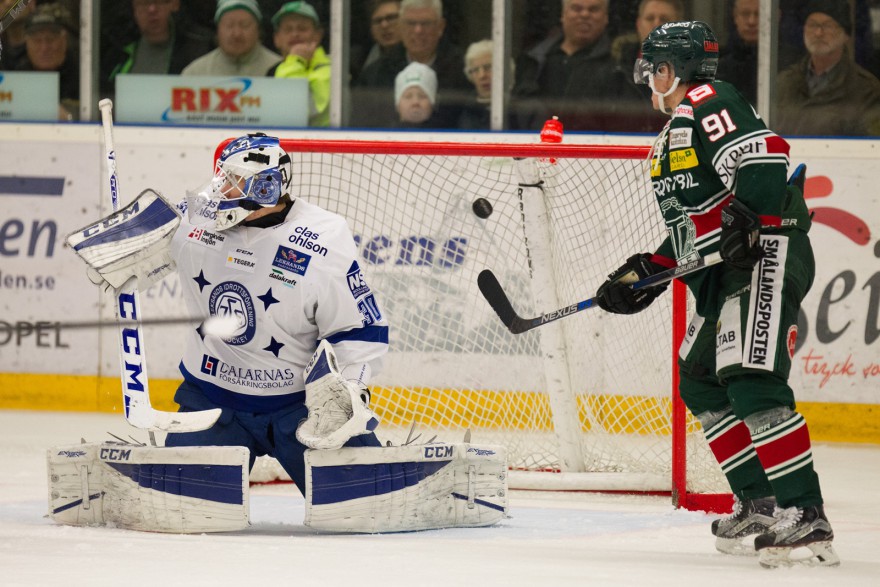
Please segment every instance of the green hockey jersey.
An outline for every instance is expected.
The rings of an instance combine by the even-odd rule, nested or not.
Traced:
[[[786,200],[786,181],[790,147],[786,141],[768,129],[753,108],[732,85],[717,81],[691,88],[655,142],[651,157],[651,176],[653,191],[667,227],[667,237],[655,253],[655,261],[670,267],[690,261],[718,250],[721,210],[734,196],[761,217],[762,226],[780,228]],[[696,295],[710,271],[700,271],[683,279]]]

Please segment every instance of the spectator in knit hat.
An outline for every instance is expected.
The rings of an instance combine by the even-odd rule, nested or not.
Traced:
[[[807,4],[803,34],[807,55],[799,62],[782,72],[778,80],[776,117],[773,122],[778,132],[785,135],[867,136],[880,134],[880,81],[871,73],[854,62],[848,48],[852,25],[850,3],[846,0],[812,0]]]
[[[263,17],[256,0],[218,0],[214,18],[217,29],[218,48],[196,59],[182,70],[182,75],[231,76],[264,76],[269,68],[281,61],[282,57],[263,46],[260,42],[260,24]]]
[[[399,116],[396,126],[403,128],[431,128],[435,108],[438,83],[436,73],[428,66],[418,62],[412,62],[407,66],[396,76],[394,92],[395,106]]]
[[[306,1],[286,2],[271,19],[274,29],[274,42],[277,49],[284,57],[282,61],[268,70],[267,75],[279,78],[303,78],[309,81],[309,126],[329,127],[330,82],[331,61],[321,45],[324,32],[314,7]]]
[[[78,119],[79,111],[79,65],[76,53],[76,38],[74,34],[74,21],[68,9],[60,3],[52,2],[38,5],[25,22],[25,53],[14,68],[20,71],[59,72],[59,120],[68,121]]]
[[[411,62],[418,62],[430,66],[438,78],[438,97],[443,106],[443,120],[437,120],[438,128],[451,128],[456,124],[461,106],[467,101],[471,87],[462,69],[463,51],[447,39],[442,0],[402,0],[399,17],[402,42],[400,46],[392,48],[388,53],[362,70],[352,89],[352,123],[356,126],[386,126],[390,123],[387,106],[391,98],[396,76]]]

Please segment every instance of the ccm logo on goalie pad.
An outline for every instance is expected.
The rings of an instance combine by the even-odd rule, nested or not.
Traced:
[[[131,457],[131,449],[120,449],[116,448],[102,447],[99,454],[101,460],[110,461],[128,461]]]
[[[452,458],[454,452],[453,447],[448,445],[434,446],[429,445],[424,447],[424,456],[426,459],[437,458]]]

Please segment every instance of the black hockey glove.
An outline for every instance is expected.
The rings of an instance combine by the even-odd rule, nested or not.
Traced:
[[[751,271],[764,254],[759,241],[761,224],[758,216],[738,200],[734,199],[721,210],[720,256],[730,266],[742,270]]]
[[[633,314],[641,311],[648,307],[658,296],[666,290],[668,283],[657,286],[636,290],[632,289],[631,284],[657,273],[664,271],[667,268],[650,261],[651,255],[646,253],[639,253],[627,259],[626,263],[610,275],[608,279],[600,287],[596,295],[598,305],[605,311],[620,314]]]

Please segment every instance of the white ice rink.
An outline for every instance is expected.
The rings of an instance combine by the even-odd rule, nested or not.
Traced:
[[[826,509],[836,534],[835,547],[843,562],[839,568],[761,569],[754,558],[736,558],[716,553],[708,526],[713,516],[672,509],[668,498],[618,496],[578,493],[512,492],[511,518],[492,528],[447,530],[389,535],[319,535],[302,525],[304,500],[292,485],[254,486],[251,495],[251,527],[242,532],[208,535],[163,535],[104,528],[64,527],[47,518],[46,448],[71,442],[112,440],[106,432],[147,440],[144,433],[129,427],[119,415],[0,411],[0,584],[4,586],[255,586],[282,585],[336,587],[391,586],[546,586],[569,585],[754,587],[782,585],[827,587],[880,585],[880,447],[855,445],[814,445],[815,461],[822,480]]]

